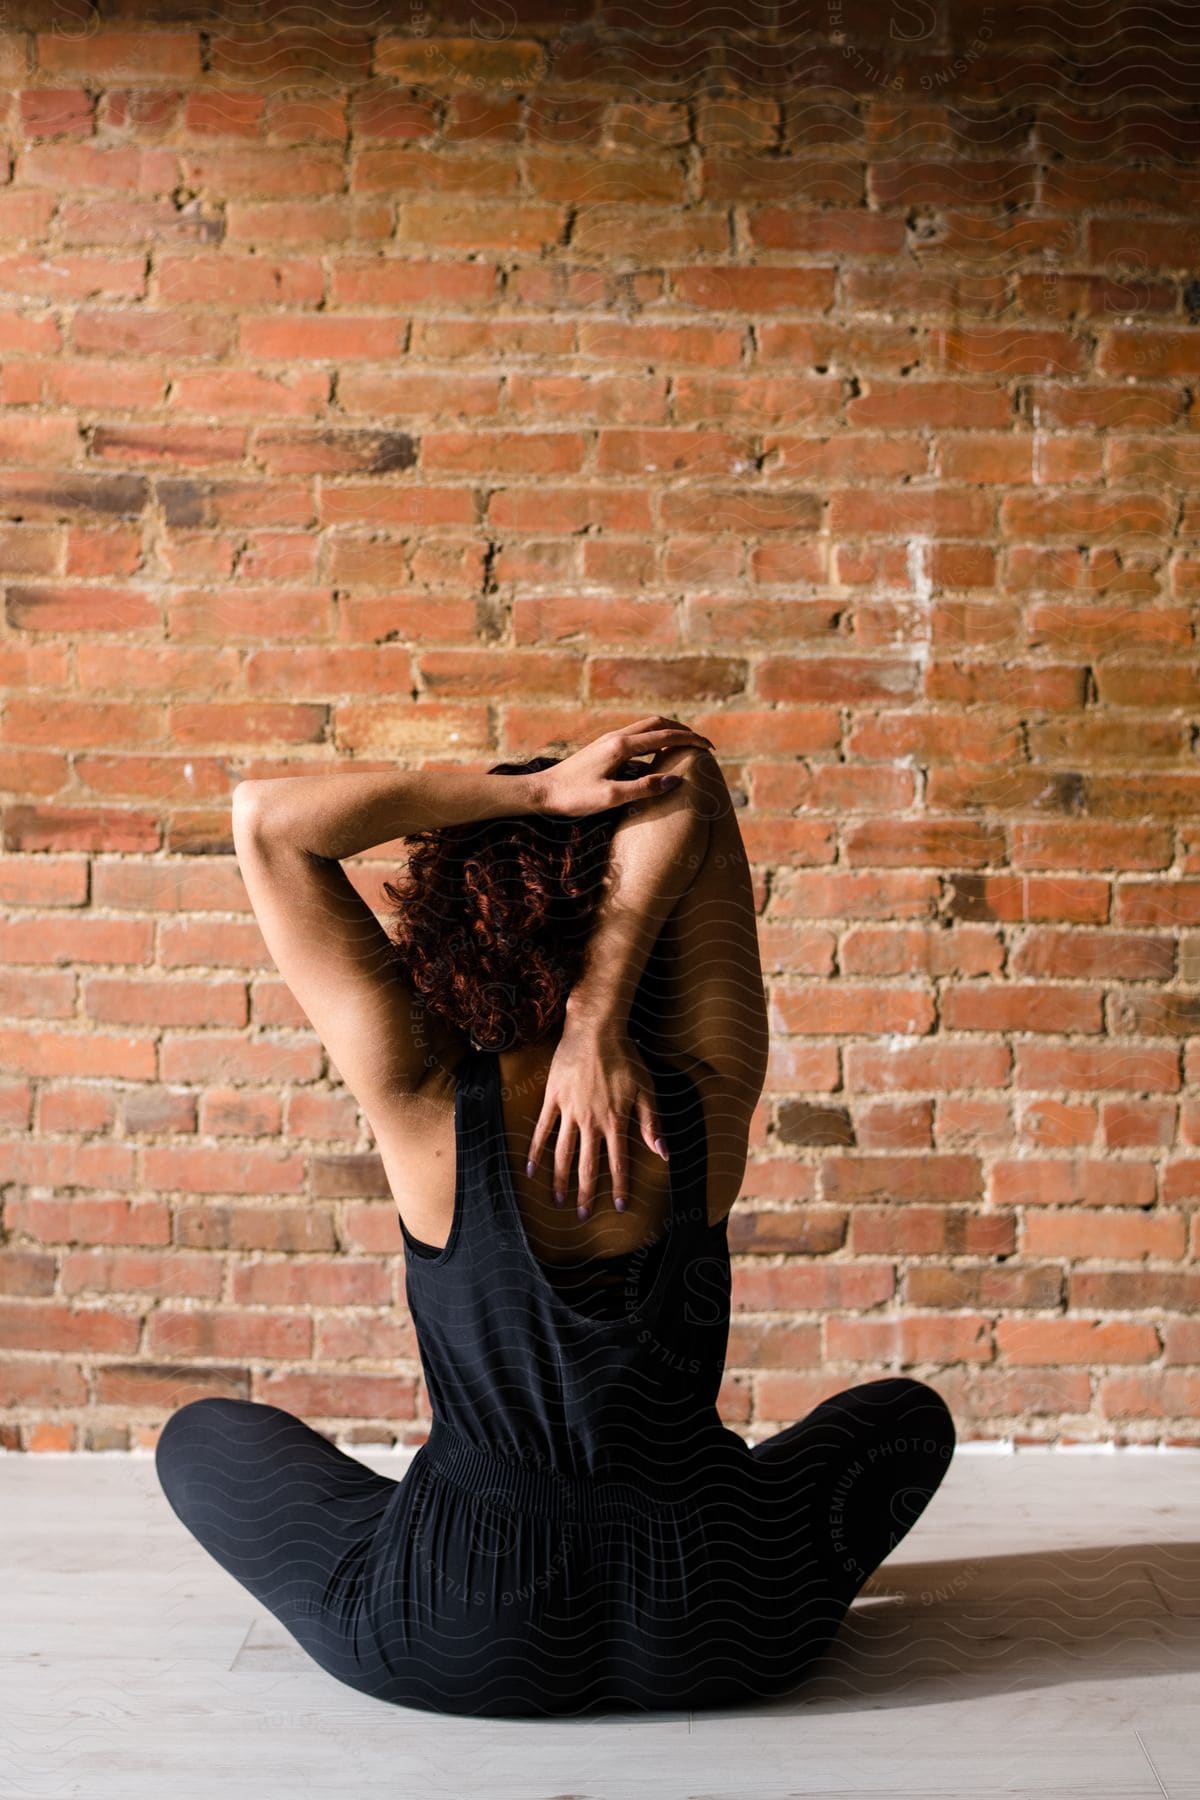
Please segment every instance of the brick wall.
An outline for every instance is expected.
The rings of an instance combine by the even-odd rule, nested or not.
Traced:
[[[662,707],[699,723],[745,796],[774,1032],[771,1072],[732,1229],[736,1298],[723,1415],[757,1437],[849,1384],[905,1368],[935,1384],[964,1436],[1196,1442],[1200,1379],[1200,842],[1196,753],[1200,312],[1199,44],[1135,8],[1059,27],[1054,9],[845,3],[769,33],[742,7],[671,43],[681,9],[515,7],[509,34],[462,8],[325,11],[321,30],[247,29],[247,9],[8,4],[0,41],[10,162],[0,192],[1,897],[0,1442],[14,1450],[150,1445],[169,1410],[200,1392],[274,1399],[346,1442],[420,1440],[429,1417],[404,1300],[399,1230],[368,1132],[266,954],[231,855],[229,793],[240,775],[447,757],[484,763]],[[375,857],[352,865],[368,896],[393,866]]]

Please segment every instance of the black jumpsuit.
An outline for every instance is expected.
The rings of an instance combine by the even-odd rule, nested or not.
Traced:
[[[155,1450],[158,1475],[173,1510],[204,1547],[336,1679],[382,1700],[443,1713],[532,1716],[738,1704],[791,1688],[830,1642],[859,1588],[920,1515],[948,1468],[956,1437],[947,1406],[928,1384],[902,1377],[866,1382],[822,1402],[804,1420],[753,1448],[719,1421],[716,1406],[729,1333],[730,1273],[726,1220],[710,1228],[706,1211],[706,1136],[701,1096],[689,1077],[651,1056],[670,1169],[671,1223],[648,1248],[582,1266],[592,1289],[533,1256],[510,1178],[497,1053],[472,1050],[459,1070],[455,1101],[457,1168],[454,1219],[444,1250],[421,1245],[403,1225],[408,1296],[433,1416],[429,1435],[399,1481],[377,1474],[290,1413],[265,1403],[215,1397],[192,1400],[169,1417]]]

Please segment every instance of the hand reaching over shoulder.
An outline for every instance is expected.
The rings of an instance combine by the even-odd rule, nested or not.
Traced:
[[[557,1120],[559,1129],[554,1154],[553,1188],[556,1205],[565,1205],[577,1148],[579,1156],[577,1212],[580,1218],[589,1218],[594,1201],[601,1142],[606,1146],[616,1210],[624,1211],[628,1200],[628,1132],[633,1121],[648,1147],[667,1160],[656,1110],[657,1100],[653,1079],[636,1044],[612,1023],[601,1026],[567,1020],[548,1073],[542,1109],[530,1145],[527,1175],[533,1175]]]

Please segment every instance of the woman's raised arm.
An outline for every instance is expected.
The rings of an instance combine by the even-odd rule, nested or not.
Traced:
[[[556,1204],[564,1204],[578,1151],[578,1215],[584,1219],[591,1212],[600,1171],[600,1146],[606,1147],[615,1209],[625,1210],[629,1169],[627,1134],[632,1124],[649,1147],[666,1156],[660,1144],[653,1081],[629,1030],[635,999],[657,943],[708,861],[713,832],[738,834],[729,793],[719,767],[702,742],[668,751],[656,758],[656,769],[681,776],[681,785],[668,799],[643,812],[635,808],[617,825],[610,852],[610,883],[589,939],[585,969],[568,996],[563,1031],[548,1075],[543,1107],[530,1143],[528,1173],[533,1174],[556,1123],[553,1188]],[[678,1054],[679,1046],[670,1041],[667,1054]]]

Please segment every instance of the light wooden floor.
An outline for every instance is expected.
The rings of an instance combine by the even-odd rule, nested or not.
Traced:
[[[963,1444],[930,1509],[857,1601],[838,1641],[802,1693],[785,1701],[698,1714],[527,1722],[445,1718],[370,1700],[331,1680],[191,1539],[161,1496],[150,1456],[0,1456],[0,1534],[6,1571],[0,1597],[0,1800],[292,1800],[308,1795],[350,1800],[733,1800],[782,1800],[786,1796],[1024,1797],[1055,1800],[1200,1800],[1200,1452],[1019,1452],[1007,1455]],[[399,1476],[407,1458],[357,1451],[374,1468]]]

